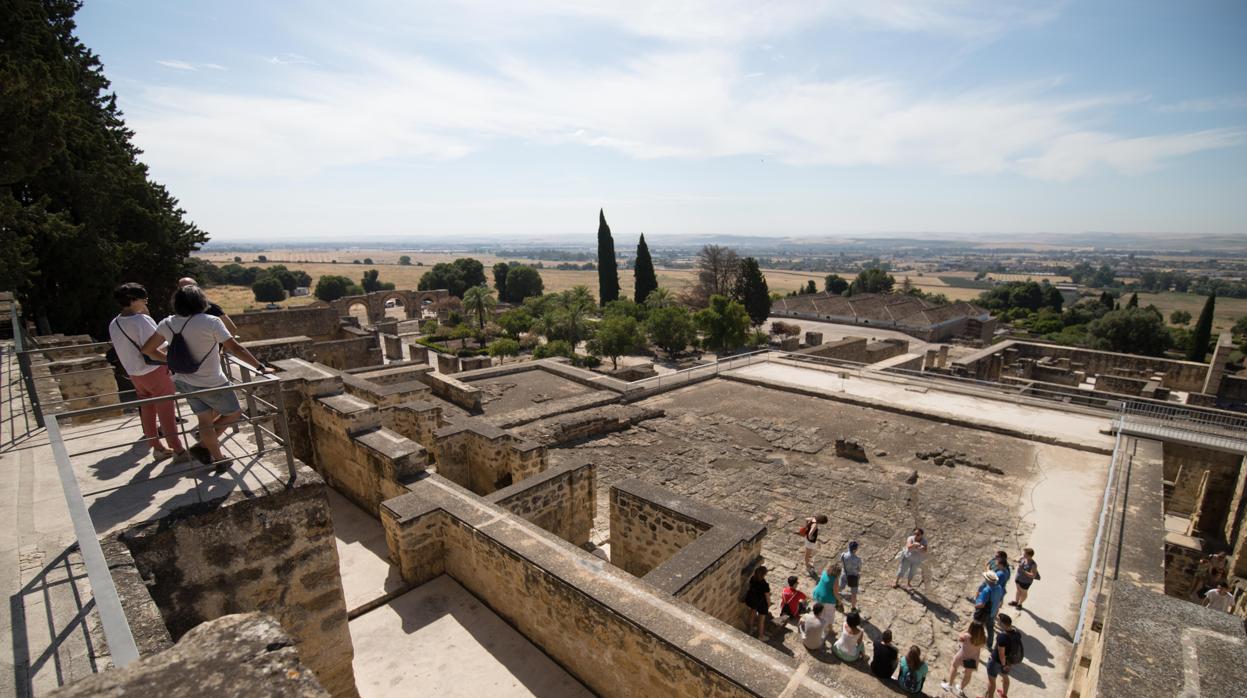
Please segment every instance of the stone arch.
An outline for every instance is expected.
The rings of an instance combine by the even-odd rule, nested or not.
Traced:
[[[380,292],[380,313],[383,318],[388,319],[408,320],[412,317],[410,294],[406,291],[393,290]],[[396,308],[402,312],[393,312]],[[389,304],[393,301],[394,305]]]

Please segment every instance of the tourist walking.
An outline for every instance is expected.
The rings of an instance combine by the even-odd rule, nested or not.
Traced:
[[[846,617],[839,636],[833,645],[833,653],[841,660],[845,662],[855,662],[862,658],[864,649],[864,632],[861,628],[862,619],[857,612],[850,612]]]
[[[204,314],[207,302],[198,286],[189,285],[178,289],[173,296],[174,315],[161,321],[142,347],[143,353],[154,359],[167,361],[178,393],[188,393],[228,385],[229,381],[222,370],[220,355],[221,347],[256,367],[257,372],[264,373],[270,371],[231,336],[219,318]],[[224,472],[230,464],[220,451],[219,436],[227,427],[241,417],[241,407],[233,390],[227,390],[207,395],[187,397],[187,402],[198,421],[199,442],[189,449],[193,456],[205,463],[216,463],[216,473]]]
[[[958,637],[958,648],[952,659],[948,680],[940,684],[943,689],[951,692],[956,685],[956,693],[961,696],[965,696],[965,689],[968,685],[978,665],[982,650],[987,644],[987,638],[984,624],[976,620],[971,622],[967,630]],[[956,684],[956,678],[959,672],[963,675],[959,685]]]
[[[810,612],[802,615],[797,624],[798,631],[802,639],[803,646],[809,650],[822,650],[829,626],[823,621],[822,616],[824,609],[822,603],[815,603]]]
[[[803,550],[805,568],[812,575],[814,571],[812,560],[813,553],[815,552],[820,531],[820,525],[828,523],[828,518],[826,515],[821,514],[816,516],[807,518],[804,525],[798,532],[804,537]]]
[[[147,290],[141,285],[136,283],[125,283],[115,289],[114,298],[121,308],[120,312],[109,324],[109,336],[118,359],[133,385],[136,395],[140,400],[175,395],[175,389],[170,372],[165,364],[143,353],[142,347],[156,332],[157,325],[149,315]],[[174,400],[170,399],[159,403],[140,405],[139,410],[143,434],[155,460],[161,460],[172,457],[182,458],[187,453],[179,437]],[[162,434],[167,448],[160,442]]]
[[[973,619],[983,623],[987,633],[988,645],[991,646],[995,636],[995,617],[999,611],[1000,604],[1003,599],[1003,587],[999,584],[997,574],[991,570],[983,572],[983,580],[975,597],[975,607]]]
[[[929,669],[928,664],[922,659],[921,650],[914,644],[900,661],[900,667],[897,677],[897,682],[902,689],[911,694],[918,694],[923,692],[923,688]]]
[[[840,565],[833,560],[828,562],[821,574],[818,582],[811,593],[812,600],[823,605],[824,609],[822,619],[828,628],[832,627],[836,610],[840,607],[840,603],[835,593],[838,578],[841,574]]]
[[[1227,581],[1219,581],[1217,586],[1205,593],[1204,598],[1204,605],[1211,609],[1227,613],[1231,613],[1233,608],[1234,596],[1230,591]]]
[[[906,589],[912,591],[912,581],[928,554],[928,544],[922,528],[915,528],[912,534],[907,538],[899,556],[899,563],[896,578],[892,588],[899,588],[902,577],[906,578]]]
[[[859,545],[857,541],[850,541],[846,550],[840,554],[839,558],[842,574],[839,580],[839,588],[842,592],[847,589],[849,593],[850,610],[855,613],[859,610],[857,605],[862,561],[857,552]]]
[[[1022,660],[1022,641],[1021,634],[1013,628],[1011,616],[1001,613],[998,618],[1001,627],[1001,631],[991,652],[987,666],[988,685],[984,698],[996,698],[996,681],[999,676],[1001,681],[1000,698],[1007,698],[1010,684],[1009,672],[1011,668]]]
[[[870,668],[873,675],[882,680],[890,680],[898,665],[898,650],[892,643],[893,636],[891,629],[885,629],[881,634],[879,640],[873,642],[872,647],[873,652],[870,664]]]
[[[757,624],[757,637],[764,642],[767,638],[765,631],[765,624],[769,614],[770,602],[770,587],[765,578],[767,571],[766,566],[760,566],[755,569],[750,579],[744,602],[754,613],[754,618]]]
[[[1028,597],[1029,589],[1033,582],[1040,579],[1038,568],[1034,558],[1034,550],[1028,547],[1023,549],[1023,553],[1017,564],[1015,584],[1016,589],[1015,599],[1008,604],[1023,611],[1023,605]]]
[[[808,597],[798,589],[799,579],[796,575],[792,575],[787,578],[787,585],[781,590],[780,609],[780,618],[786,626],[789,620],[796,622],[806,611],[806,601]]]

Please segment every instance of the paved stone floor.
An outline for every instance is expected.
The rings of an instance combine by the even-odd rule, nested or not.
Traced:
[[[998,548],[1016,555],[1025,544],[1036,547],[1045,578],[1034,590],[1033,618],[1023,621],[1022,630],[1035,636],[1028,644],[1033,663],[1015,674],[1018,696],[1045,695],[1061,678],[1080,587],[1076,583],[1087,551],[1109,457],[940,422],[718,379],[660,395],[641,403],[666,410],[665,417],[644,422],[633,429],[551,452],[552,466],[572,457],[592,456],[599,465],[597,540],[607,537],[610,485],[625,477],[637,477],[714,504],[768,525],[764,551],[775,602],[788,574],[797,574],[807,594],[814,582],[801,571],[801,540],[794,533],[803,518],[820,512],[829,515],[815,563],[821,566],[851,539],[859,540],[864,564],[861,608],[869,615],[868,630],[872,635],[891,627],[899,645],[918,644],[929,656],[936,680],[927,687],[938,693],[938,676],[946,672],[957,634],[968,622],[972,605],[964,598],[975,590],[984,561]],[[889,588],[896,572],[895,554],[914,525],[925,527],[933,549],[915,594]],[[917,459],[914,452],[941,449],[966,453],[969,458],[1001,468],[1003,476],[963,466],[950,468]],[[855,439],[867,450],[869,464],[835,457],[834,439]],[[794,632],[775,630],[771,644],[799,657],[803,651]],[[904,482],[916,470],[916,485]]]
[[[497,377],[473,381],[469,384],[482,390],[482,401],[483,413],[487,416],[493,416],[531,407],[541,403],[586,394],[594,391],[594,389],[543,370],[530,370]]]

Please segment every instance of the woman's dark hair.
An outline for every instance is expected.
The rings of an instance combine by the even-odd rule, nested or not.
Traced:
[[[208,307],[206,299],[201,289],[195,285],[188,285],[175,291],[172,297],[172,303],[175,313],[180,316],[187,317],[204,312]]]
[[[753,578],[760,580],[764,578],[767,572],[767,568],[764,566],[760,566],[754,569]]]
[[[918,536],[924,536],[925,534],[924,530],[921,528],[915,528],[915,534]]]
[[[917,671],[922,664],[921,651],[919,647],[914,644],[908,651],[906,657],[906,663],[910,671]]]
[[[816,602],[812,607],[812,611],[815,616],[821,616],[824,609],[824,605],[820,602]]]
[[[846,623],[853,629],[857,629],[861,624],[861,618],[860,614],[853,612],[846,615]]]
[[[821,524],[819,525],[828,523],[828,518],[825,514],[821,514],[814,517],[816,523]]]
[[[986,645],[987,640],[985,627],[983,623],[979,621],[972,621],[968,627],[968,631],[971,637],[971,644],[978,646]]]
[[[114,289],[113,296],[117,303],[122,307],[128,307],[133,300],[149,298],[146,289],[141,285],[137,283],[124,283]]]
[[[891,643],[893,637],[891,629],[885,629],[881,634],[881,641],[884,643]]]

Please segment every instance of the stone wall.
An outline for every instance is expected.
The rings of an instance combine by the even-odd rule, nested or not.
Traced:
[[[374,335],[366,334],[361,336],[353,336],[348,338],[316,342],[311,345],[311,355],[308,359],[339,370],[368,366],[378,366],[384,363],[378,340]]]
[[[750,613],[740,600],[755,567],[762,563],[762,541],[767,531],[766,527],[704,503],[635,479],[629,479],[611,487],[610,546],[612,564],[645,579],[647,583],[734,627],[748,631]]]
[[[442,373],[426,373],[422,375],[434,394],[470,412],[476,413],[481,411],[481,404],[482,398],[480,389],[456,379]],[[439,355],[439,364],[441,359],[443,355]]]
[[[376,515],[381,502],[406,491],[405,485],[421,476],[428,465],[428,453],[423,446],[381,426],[381,411],[373,404],[347,394],[315,398],[311,403],[311,421],[315,469],[337,490],[354,501],[367,511]]]
[[[820,674],[817,680],[793,679],[797,662],[668,596],[657,593],[599,559],[526,522],[519,520],[435,475],[416,484],[411,493],[384,503],[383,516],[388,544],[406,582],[417,586],[443,573],[451,576],[592,690],[602,696],[779,696],[799,697],[840,695],[820,682],[831,678]]]
[[[381,384],[364,377],[347,373],[342,375],[344,389],[347,393],[362,398],[382,408],[427,397],[430,391],[430,387],[420,380],[421,371],[410,373],[410,379],[404,382],[392,382]]]
[[[434,433],[435,450],[438,473],[453,482],[480,495],[485,495],[523,480],[546,469],[548,461],[545,447],[531,441],[524,440],[475,418],[466,418],[444,427]]]
[[[495,491],[485,499],[576,546],[582,546],[589,542],[596,513],[596,469],[591,462],[572,462],[534,475],[508,487]]]
[[[598,436],[625,430],[642,421],[663,416],[664,410],[644,406],[611,404],[603,406],[583,406],[589,408],[554,416],[518,429],[516,434],[550,448],[573,443]],[[613,397],[611,393],[605,395]]]
[[[277,698],[320,698],[329,696],[311,671],[302,662],[291,638],[273,618],[257,613],[229,615],[204,623],[187,633],[176,646],[120,669],[92,675],[52,693],[59,698],[94,698],[98,696],[147,696],[165,698],[197,698],[209,691],[216,696],[261,696]]]
[[[1201,392],[1209,370],[1207,364],[1141,356],[1055,345],[1015,341],[1007,341],[953,362],[954,374],[995,381],[999,379],[1003,368],[1014,361],[1021,359],[1040,360],[1046,358],[1053,360],[1066,359],[1071,370],[1082,371],[1087,375],[1123,375],[1122,371],[1137,375],[1165,374],[1161,386],[1170,390]]]
[[[899,339],[871,340],[861,337],[850,336],[839,340],[813,346],[794,352],[799,354],[844,361],[867,364],[876,363],[908,352],[909,341]]]
[[[257,311],[231,315],[232,319],[237,327],[240,341],[264,340],[283,337],[306,336],[316,340],[337,338],[339,323],[339,314],[331,306],[320,304],[310,306],[267,311]]]
[[[177,640],[202,623],[234,613],[257,611],[272,615],[293,639],[302,659],[328,691],[335,696],[354,696],[353,653],[332,522],[324,481],[301,465],[293,483],[261,496],[234,496],[223,500],[184,507],[159,520],[128,529],[120,537],[130,551],[172,636]]]
[[[442,417],[442,408],[440,404],[426,400],[417,400],[392,405],[381,410],[381,418],[383,426],[420,444],[431,453],[435,453],[436,441],[434,435],[436,431],[446,425]]]
[[[1221,533],[1224,529],[1243,463],[1243,455],[1174,443],[1164,443],[1164,466],[1165,480],[1172,483],[1172,490],[1166,499],[1166,513],[1191,517],[1200,508],[1199,525],[1201,531]],[[1205,472],[1208,478],[1203,502],[1197,502]]]
[[[46,364],[47,369],[56,382],[63,403],[56,405],[47,405],[45,409],[57,412],[77,410],[95,407],[119,404],[118,387],[112,366],[101,354],[69,358],[59,358]],[[83,423],[120,416],[119,409],[71,418],[74,424]]]
[[[312,347],[313,341],[310,337],[298,335],[269,339],[241,342],[258,360],[267,363],[294,358],[309,359],[313,353]]]

